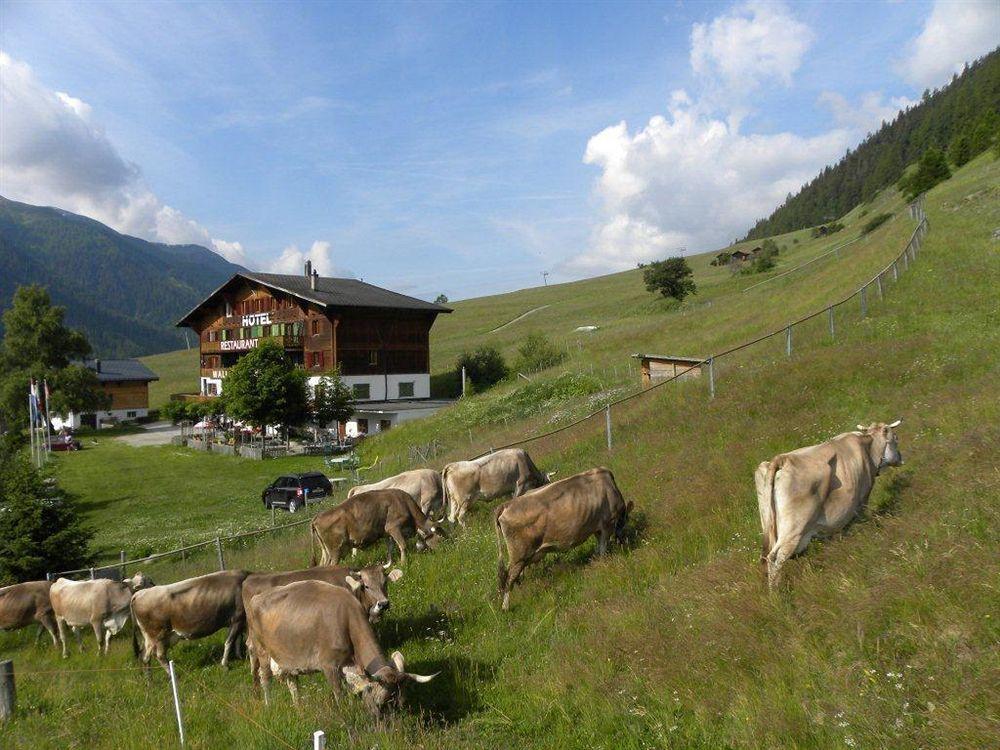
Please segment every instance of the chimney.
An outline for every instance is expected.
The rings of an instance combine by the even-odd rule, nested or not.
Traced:
[[[306,260],[304,266],[304,275],[308,277],[312,276],[312,265],[311,260]]]
[[[318,273],[317,271],[312,271],[310,278],[310,287],[314,292],[317,287]]]

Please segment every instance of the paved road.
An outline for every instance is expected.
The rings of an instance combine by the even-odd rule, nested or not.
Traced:
[[[509,321],[489,331],[488,333],[492,333],[497,332],[525,318],[534,313],[550,307],[552,304],[547,304],[529,310]]]
[[[143,432],[120,436],[115,439],[137,447],[169,444],[172,438],[181,434],[181,428],[167,421],[161,421],[145,425]]]

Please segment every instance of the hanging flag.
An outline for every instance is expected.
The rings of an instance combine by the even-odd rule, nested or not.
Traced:
[[[30,381],[29,395],[30,419],[30,424],[31,428],[35,428],[38,424],[38,392],[37,383],[33,377]]]

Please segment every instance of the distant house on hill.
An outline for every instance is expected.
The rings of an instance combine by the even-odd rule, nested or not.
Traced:
[[[737,250],[731,254],[731,259],[737,261],[741,263],[753,258],[753,254],[745,252],[741,250]],[[754,252],[758,252],[760,248],[757,248]]]
[[[636,353],[631,356],[640,361],[642,387],[648,387],[657,381],[673,378],[684,379],[701,377],[705,360],[697,358],[666,355]]]
[[[148,387],[150,382],[159,380],[158,376],[136,359],[96,359],[84,361],[83,365],[95,372],[102,389],[112,398],[109,410],[76,414],[72,411],[67,415],[52,415],[53,426],[58,430],[64,427],[74,429],[84,426],[98,428],[105,424],[132,421],[149,415],[149,400]]]

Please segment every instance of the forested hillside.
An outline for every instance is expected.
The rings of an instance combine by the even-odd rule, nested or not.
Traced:
[[[959,167],[988,148],[1000,132],[1000,47],[990,54],[969,66],[942,89],[924,92],[921,103],[898,114],[891,123],[886,123],[834,166],[829,166],[795,195],[791,196],[767,218],[759,221],[748,233],[746,239],[757,239],[823,223],[846,213],[859,204],[870,200],[876,193],[899,179],[908,165],[916,161],[927,148],[935,147],[948,152],[952,162]]]
[[[54,303],[67,307],[66,323],[85,332],[98,355],[106,357],[142,355],[174,349],[184,345],[184,334],[173,323],[240,268],[208,249],[197,245],[165,245],[123,235],[94,220],[54,208],[32,206],[0,197],[0,309],[8,306],[18,285],[37,283],[48,288]]]

